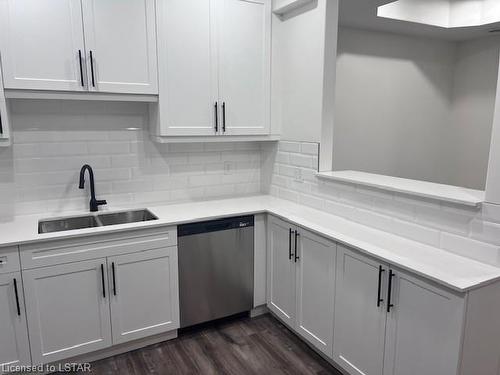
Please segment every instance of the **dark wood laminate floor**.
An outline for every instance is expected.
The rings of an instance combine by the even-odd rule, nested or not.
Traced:
[[[99,361],[92,364],[92,373],[102,375],[185,374],[232,374],[236,375],[249,374],[325,374],[342,375],[331,366],[271,315],[265,315],[253,319],[245,318],[222,322],[180,334],[177,339]]]

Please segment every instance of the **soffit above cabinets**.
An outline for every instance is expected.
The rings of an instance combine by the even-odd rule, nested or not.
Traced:
[[[454,41],[462,41],[490,35],[490,31],[500,28],[499,11],[495,9],[500,6],[498,1],[494,0],[404,0],[397,1],[382,0],[340,0],[340,17],[339,21],[341,26],[350,27],[426,37]],[[441,7],[441,12],[437,12],[435,8],[439,3]],[[470,11],[474,8],[475,12]]]

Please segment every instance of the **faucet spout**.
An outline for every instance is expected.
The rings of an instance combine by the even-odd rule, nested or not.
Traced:
[[[85,173],[87,170],[89,174],[90,184],[90,189],[91,197],[89,205],[90,207],[90,212],[97,212],[99,206],[107,204],[106,200],[97,200],[95,194],[95,188],[94,175],[93,170],[91,166],[86,164],[81,168],[80,172],[79,185],[79,189],[84,189],[85,183]]]

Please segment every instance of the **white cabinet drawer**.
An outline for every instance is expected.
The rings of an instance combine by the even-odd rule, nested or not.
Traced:
[[[10,247],[0,248],[0,274],[3,274],[13,272],[17,272],[20,270],[20,266],[18,250],[17,246]]]
[[[165,227],[161,228],[134,230],[124,232],[119,232],[82,237],[74,239],[67,239],[24,245],[20,246],[20,254],[22,269],[29,269],[54,265],[81,261],[137,252],[173,246],[177,246],[177,231],[176,227]]]

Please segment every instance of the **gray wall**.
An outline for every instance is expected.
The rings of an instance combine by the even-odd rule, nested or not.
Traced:
[[[491,38],[463,43],[455,43],[379,32],[342,28],[339,33],[334,141],[334,170],[349,169],[483,189],[485,183],[496,87],[496,72],[498,65],[498,38]]]
[[[446,137],[443,141],[444,146],[443,165],[442,169],[448,183],[455,185],[476,187],[483,190],[486,180],[496,94],[500,37],[489,37],[459,44],[457,51],[457,63],[455,68],[452,116],[446,132]]]

